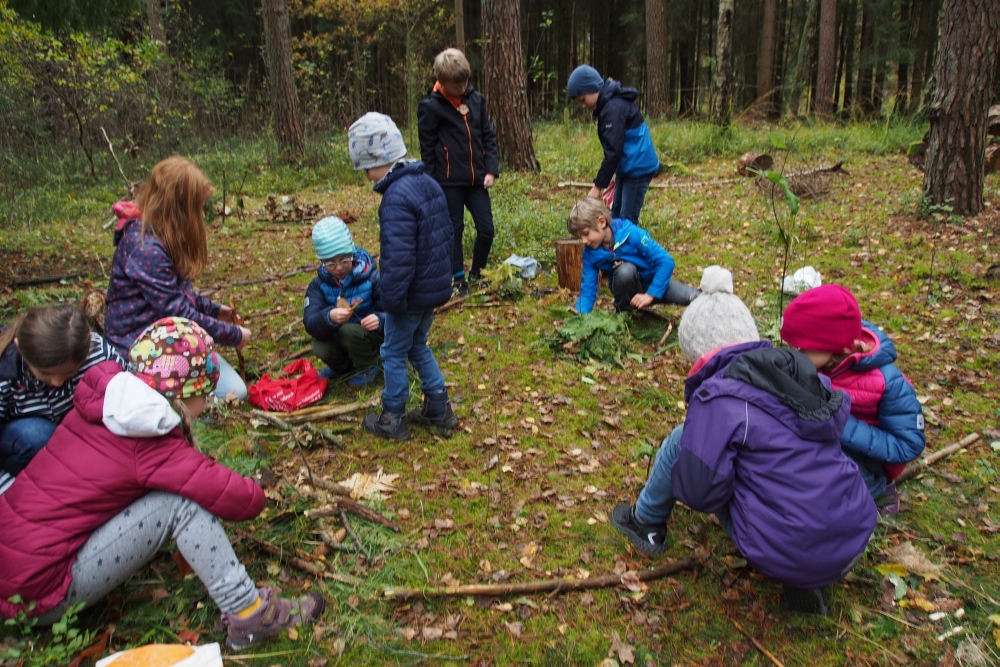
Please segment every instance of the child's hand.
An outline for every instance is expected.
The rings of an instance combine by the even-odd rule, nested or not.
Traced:
[[[240,326],[239,328],[241,332],[241,338],[240,342],[236,346],[236,350],[242,350],[250,340],[252,336],[252,332],[248,329],[244,327]]]
[[[600,200],[602,193],[601,189],[594,185],[588,193],[587,197]]]
[[[484,177],[484,181],[483,185],[485,189],[489,189],[494,185],[496,176],[492,174],[488,174]]]
[[[371,314],[362,319],[360,323],[363,328],[368,331],[373,332],[377,331],[379,327],[379,322],[378,318],[375,314]]]
[[[636,294],[631,301],[632,306],[638,309],[642,309],[648,306],[654,302],[654,298],[648,294]]]
[[[353,311],[349,308],[333,308],[329,313],[329,320],[334,324],[341,325],[347,323],[350,319],[353,313]]]
[[[221,305],[217,318],[219,320],[226,323],[233,323],[233,309],[231,306]]]

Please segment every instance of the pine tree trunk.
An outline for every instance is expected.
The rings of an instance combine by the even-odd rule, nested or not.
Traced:
[[[733,66],[732,59],[733,29],[734,0],[719,0],[719,7],[716,37],[716,58],[713,81],[713,99],[712,118],[714,123],[725,127],[730,123],[732,115]]]
[[[919,7],[915,40],[916,48],[909,85],[909,108],[916,109],[919,105],[921,93],[924,84],[925,64],[929,50],[928,45],[930,39],[931,9],[932,0],[916,0]]]
[[[874,111],[873,92],[873,63],[875,59],[873,44],[873,33],[874,29],[873,22],[873,0],[860,0],[862,7],[862,22],[858,77],[857,82],[857,98],[859,107],[864,115],[869,115]]]
[[[465,33],[463,0],[454,0],[454,13],[456,37],[456,48],[464,52],[465,48]]]
[[[965,216],[977,215],[983,210],[984,154],[986,142],[986,123],[993,90],[1000,28],[1000,16],[994,0],[946,0],[940,28],[940,44],[935,76],[937,87],[928,112],[930,126],[925,165],[924,193],[934,204],[951,206],[955,213]]]
[[[819,37],[816,93],[814,100],[814,110],[817,115],[826,118],[832,117],[833,111],[833,90],[836,76],[837,14],[837,0],[821,0],[819,22]]]
[[[482,0],[483,58],[485,65],[485,93],[492,110],[491,117],[496,129],[498,146],[501,158],[508,167],[517,171],[537,171],[539,167],[533,148],[522,55],[519,0]]]
[[[286,0],[262,0],[262,16],[264,25],[266,62],[273,106],[272,110],[275,132],[286,160],[291,160],[299,156],[304,148],[304,135],[299,113],[299,106],[295,81],[291,61],[291,49]]]
[[[799,36],[797,49],[786,88],[790,88],[789,98],[786,110],[786,115],[797,115],[810,58],[809,44],[814,28],[818,0],[808,0],[804,24],[802,31]]]
[[[775,40],[777,9],[778,0],[764,0],[764,10],[760,54],[758,66],[757,93],[758,107],[764,116],[772,115],[774,108],[771,92],[773,87],[773,67],[775,52]]]
[[[669,84],[669,39],[666,6],[666,0],[646,0],[645,6],[646,10],[647,81],[646,92],[646,115],[652,117],[658,117],[667,114],[670,107]]]
[[[847,32],[845,44],[844,85],[844,94],[841,106],[841,111],[849,111],[854,102],[854,59],[855,51],[854,44],[856,36],[857,18],[857,0],[849,0],[846,16],[847,26]]]

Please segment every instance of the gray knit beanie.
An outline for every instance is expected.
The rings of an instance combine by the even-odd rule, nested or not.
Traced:
[[[356,170],[364,170],[392,164],[406,156],[407,150],[401,134],[393,120],[389,116],[375,112],[368,112],[351,125],[348,132],[349,155]]]
[[[701,293],[685,310],[681,318],[678,332],[680,348],[686,360],[693,363],[706,353],[718,347],[760,340],[760,336],[753,317],[743,302],[733,292],[732,272],[714,264],[704,270],[700,287]]]

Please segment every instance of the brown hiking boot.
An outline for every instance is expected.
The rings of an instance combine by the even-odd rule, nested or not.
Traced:
[[[274,597],[272,588],[262,588],[258,590],[261,598],[261,605],[248,618],[241,618],[234,614],[223,614],[223,621],[228,627],[227,646],[231,649],[240,650],[259,643],[275,635],[282,629],[289,628],[318,619],[325,608],[325,601],[319,593],[311,592],[293,599]]]

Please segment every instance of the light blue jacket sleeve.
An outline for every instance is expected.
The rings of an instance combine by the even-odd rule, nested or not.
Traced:
[[[670,283],[675,264],[670,254],[664,249],[644,230],[636,230],[641,232],[635,240],[630,239],[637,252],[643,256],[654,268],[655,274],[647,290],[647,294],[658,299],[662,299]]]
[[[593,253],[587,252],[588,248],[584,248],[583,255],[583,263],[580,293],[576,303],[575,308],[579,313],[583,314],[590,313],[593,309],[599,289],[599,271],[593,260]]]
[[[879,462],[891,464],[903,464],[917,459],[925,447],[924,420],[921,407],[913,388],[894,364],[880,368],[885,376],[885,390],[878,406],[879,427],[875,427],[853,417],[849,418],[841,438],[842,448],[851,453],[861,454]]]

